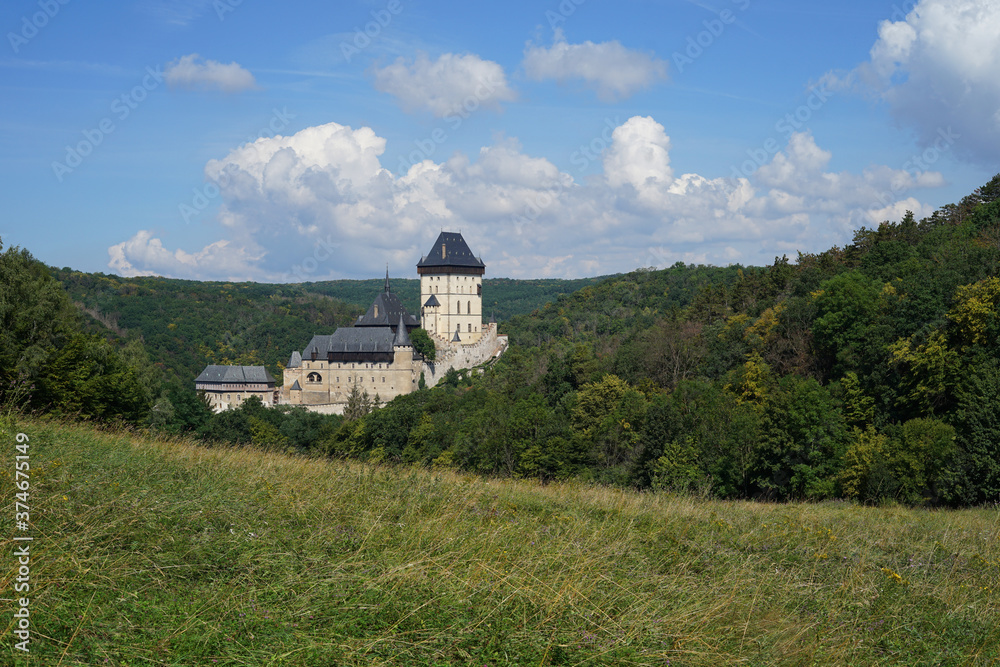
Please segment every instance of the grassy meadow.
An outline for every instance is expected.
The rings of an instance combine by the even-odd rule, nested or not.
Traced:
[[[39,665],[675,665],[1000,665],[1000,515],[995,508],[946,511],[864,507],[845,503],[773,504],[716,501],[582,485],[487,479],[453,472],[302,458],[241,448],[214,448],[50,421],[8,420],[0,429],[4,453],[0,483],[8,529],[3,531],[0,663]],[[32,643],[29,655],[13,650],[14,445],[17,430],[30,436],[31,578]]]

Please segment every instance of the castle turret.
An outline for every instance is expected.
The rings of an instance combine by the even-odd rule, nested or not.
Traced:
[[[461,234],[442,231],[431,250],[416,266],[421,283],[421,326],[431,334],[447,338],[453,330],[462,344],[474,344],[482,335],[482,278],[485,272],[485,265],[482,260],[474,255]]]
[[[407,331],[406,323],[402,314],[400,314],[399,320],[393,342],[393,347],[412,347],[412,343]]]

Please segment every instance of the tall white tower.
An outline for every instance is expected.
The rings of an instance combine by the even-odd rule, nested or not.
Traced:
[[[485,263],[474,255],[460,233],[442,232],[429,253],[416,265],[421,287],[421,325],[428,333],[466,344],[475,343],[482,335],[482,279],[485,272]]]

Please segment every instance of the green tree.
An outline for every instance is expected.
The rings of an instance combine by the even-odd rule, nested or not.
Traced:
[[[843,470],[839,474],[844,494],[848,497],[870,502],[891,499],[910,504],[949,502],[956,487],[955,481],[959,475],[955,431],[953,427],[935,419],[917,418],[892,428],[886,433],[879,433],[872,427],[854,430],[845,454]]]
[[[957,390],[957,406],[949,418],[956,431],[956,443],[960,451],[961,462],[964,470],[964,487],[961,499],[968,503],[991,502],[1000,501],[1000,362],[994,357],[990,356],[976,359],[962,379]]]
[[[423,356],[425,360],[433,362],[436,357],[436,348],[434,343],[427,332],[421,328],[416,328],[409,335],[415,351]]]
[[[763,404],[763,432],[756,462],[757,470],[755,484],[765,496],[779,498],[820,499],[833,497],[836,492],[836,483],[848,436],[842,413],[827,389],[811,378],[805,379],[790,375],[782,378]]]
[[[885,356],[880,347],[882,336],[873,331],[880,309],[879,299],[883,285],[858,271],[851,271],[837,276],[823,283],[815,298],[816,314],[812,329],[813,345],[822,367],[833,377],[841,377],[851,370],[866,372],[873,356],[877,358]]]
[[[709,490],[709,479],[700,464],[699,458],[701,449],[699,443],[690,435],[678,440],[672,440],[663,447],[663,454],[651,465],[651,487],[656,490],[690,493]]]
[[[933,330],[924,342],[918,343],[912,338],[899,340],[888,347],[891,354],[890,364],[899,371],[903,395],[901,400],[923,415],[939,414],[947,410],[960,375],[961,365],[958,353],[950,347],[944,334],[938,330]]]
[[[352,386],[343,415],[346,421],[352,421],[363,417],[371,412],[372,408],[372,400],[366,391],[363,391],[357,382]]]
[[[136,424],[146,423],[152,403],[151,388],[142,382],[139,371],[128,364],[117,349],[109,342],[93,335],[75,334],[60,348],[48,356],[48,363],[39,371],[38,388],[35,398],[36,404],[61,415],[77,415],[82,418],[103,421],[122,420]]]
[[[27,250],[12,247],[0,254],[0,398],[20,377],[29,383],[38,379],[54,351],[79,330],[76,312],[63,288],[40,262],[36,261]]]

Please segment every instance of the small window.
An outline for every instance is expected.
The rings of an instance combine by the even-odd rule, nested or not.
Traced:
[[[468,325],[468,332],[471,333],[472,331],[472,327],[471,323],[469,324]]]

